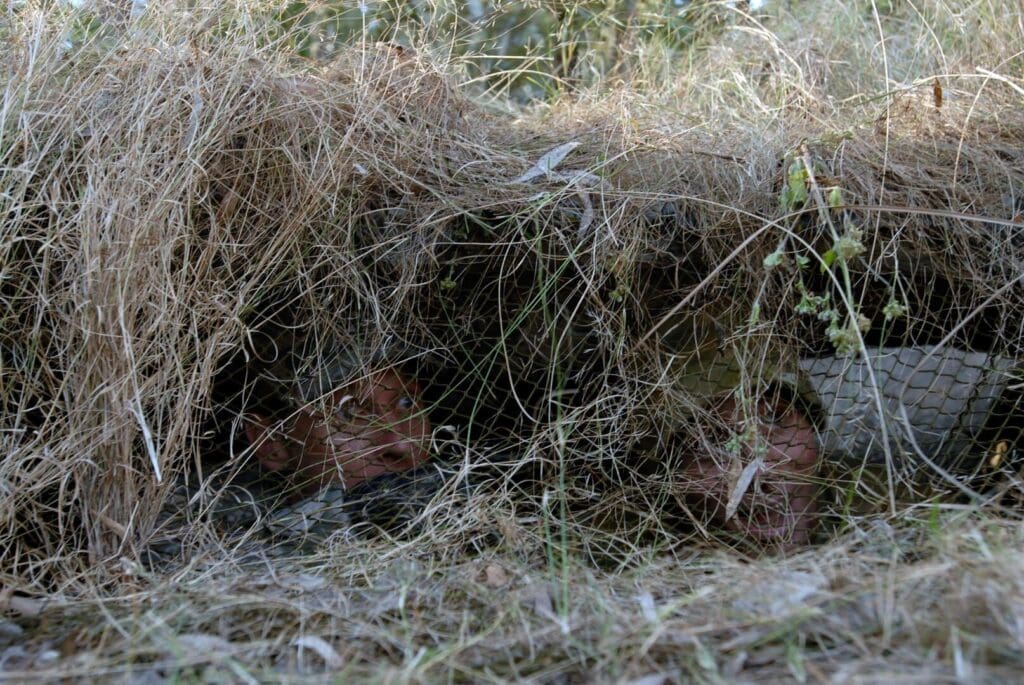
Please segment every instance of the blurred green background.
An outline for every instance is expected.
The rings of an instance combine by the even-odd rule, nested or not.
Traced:
[[[546,99],[566,91],[631,77],[640,58],[656,52],[664,61],[680,57],[752,8],[749,2],[645,0],[574,2],[503,2],[499,0],[383,0],[355,2],[292,2],[275,12],[272,20],[280,25],[280,35],[299,56],[328,60],[342,45],[356,41],[386,41],[404,45],[428,46],[446,60],[464,67],[470,82],[483,93],[523,101]]]
[[[251,39],[254,25],[270,43],[309,60],[329,61],[343,46],[360,42],[388,42],[431,51],[436,61],[464,71],[462,82],[482,94],[523,102],[551,99],[561,94],[595,86],[625,82],[642,91],[646,78],[656,81],[669,72],[663,67],[694,59],[693,50],[711,44],[724,29],[763,7],[768,0],[600,0],[507,2],[503,0],[313,0],[300,2],[246,0],[211,6],[194,5],[197,25],[216,33],[229,34],[233,23],[247,26],[245,35]],[[145,26],[160,0],[10,0],[6,16],[0,12],[0,40],[8,34],[7,18],[23,9],[62,7],[76,13],[68,37],[68,48],[95,40],[115,50],[126,26]]]

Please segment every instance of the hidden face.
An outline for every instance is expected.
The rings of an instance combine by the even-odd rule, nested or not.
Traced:
[[[815,430],[808,417],[796,407],[780,401],[759,400],[752,416],[746,419],[734,399],[728,398],[713,411],[719,421],[741,433],[746,426],[756,432],[750,444],[741,444],[739,455],[733,455],[723,442],[711,453],[698,452],[683,471],[686,492],[725,527],[762,544],[785,547],[806,544],[818,518],[817,487],[813,479],[819,465],[820,450]],[[737,487],[742,475],[737,467],[742,465],[749,480]],[[735,496],[734,511],[728,511],[730,502]]]
[[[337,388],[323,397],[304,405],[282,426],[275,426],[263,415],[249,414],[245,419],[246,435],[261,465],[268,470],[288,474],[296,494],[307,498],[330,484],[341,482],[348,489],[386,473],[398,473],[415,468],[428,460],[432,428],[420,398],[420,391],[417,383],[392,369],[375,373]]]

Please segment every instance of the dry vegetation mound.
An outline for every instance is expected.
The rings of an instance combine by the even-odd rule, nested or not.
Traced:
[[[0,113],[2,442],[6,457],[0,467],[0,572],[9,606],[61,618],[48,631],[89,644],[116,675],[152,662],[164,669],[240,662],[248,669],[348,667],[362,676],[500,678],[573,672],[633,677],[652,671],[738,674],[759,664],[786,676],[822,672],[879,673],[881,652],[854,637],[884,633],[889,656],[916,670],[989,663],[993,678],[1020,657],[1023,637],[1010,619],[1021,598],[1021,575],[1005,566],[1021,545],[1009,480],[991,481],[1014,455],[1024,326],[1024,100],[1020,58],[958,76],[956,63],[874,88],[837,60],[853,61],[871,18],[807,11],[807,25],[859,21],[855,41],[784,49],[752,19],[671,88],[650,89],[654,75],[638,73],[635,87],[580,94],[545,111],[513,112],[472,99],[427,51],[383,45],[353,46],[324,69],[293,61],[255,39],[243,15],[190,20],[166,7],[68,46],[80,15],[23,11],[6,19],[0,57],[6,76]],[[151,573],[139,560],[159,529],[161,506],[183,474],[248,466],[237,417],[263,400],[253,390],[280,340],[329,340],[399,364],[425,386],[433,424],[445,427],[442,463],[476,488],[455,506],[436,496],[417,529],[405,536],[342,540],[276,571],[245,569],[214,527],[196,518],[174,574]],[[811,360],[854,360],[882,347],[970,352],[1005,376],[984,417],[962,429],[957,452],[886,449],[876,465],[838,457],[823,471],[822,553],[743,565],[731,551],[678,560],[711,540],[754,547],[713,528],[683,502],[679,474],[688,455],[727,428],[707,403],[724,392],[750,398],[773,394],[820,412],[822,390],[806,387]],[[101,597],[115,627],[127,612],[150,612],[129,629],[99,629],[81,620]],[[998,51],[999,7],[991,7],[972,49]],[[186,595],[180,612],[122,607],[119,598],[145,596],[157,604]],[[955,492],[924,516],[917,507],[938,488]],[[100,666],[86,659],[51,668],[78,676]],[[938,666],[924,656],[936,643],[954,651]],[[1018,18],[1001,29],[1005,40],[1022,37]],[[944,538],[938,520],[967,516]],[[870,578],[884,576],[893,584],[874,596]],[[901,514],[895,529],[868,511]],[[929,27],[938,30],[943,6],[929,7]],[[947,565],[912,567],[908,554]],[[989,584],[973,585],[986,557]]]

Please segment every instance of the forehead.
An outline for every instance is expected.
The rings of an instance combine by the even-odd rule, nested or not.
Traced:
[[[389,369],[384,371],[376,372],[360,383],[364,391],[375,396],[393,393],[413,394],[418,393],[419,389],[415,381],[409,379],[393,369]]]
[[[359,361],[353,355],[343,356],[308,358],[294,373],[294,392],[302,401],[313,401],[319,398],[323,398],[342,388],[346,388],[349,393],[362,394],[369,391],[392,389],[396,391],[406,388],[416,391],[417,385],[393,367],[386,367],[375,371],[372,366]]]
[[[417,397],[419,393],[419,387],[416,382],[393,369],[389,369],[372,373],[346,382],[334,384],[334,389],[320,398],[332,403],[342,402],[345,397],[353,397],[358,401],[363,402],[367,401],[379,405],[389,405],[398,399],[405,396]]]

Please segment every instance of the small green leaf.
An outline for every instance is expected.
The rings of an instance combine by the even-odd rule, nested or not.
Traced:
[[[848,234],[841,237],[835,242],[832,250],[844,261],[849,261],[864,252],[866,248],[860,240],[858,231],[856,235]]]
[[[795,159],[790,165],[787,171],[787,176],[790,186],[804,183],[807,177],[807,173],[800,159]]]
[[[870,324],[865,317],[858,316],[856,320],[848,319],[845,324],[840,325],[838,317],[833,319],[826,332],[837,353],[842,356],[849,355],[859,349],[861,326]]]
[[[803,206],[808,198],[808,190],[805,182],[801,179],[799,183],[791,187],[791,209],[795,209]]]
[[[698,664],[705,672],[716,673],[718,669],[715,658],[711,651],[699,641],[695,641],[695,658]]]
[[[763,266],[765,270],[770,271],[782,265],[785,259],[785,253],[780,250],[776,250],[765,257],[763,261]]]
[[[798,683],[805,683],[807,679],[807,674],[802,651],[798,645],[794,642],[788,642],[786,649],[786,659],[789,670],[791,674]]]
[[[801,160],[797,160],[789,167],[788,179],[790,186],[797,192],[801,191],[806,192],[806,183],[809,177],[808,171],[804,166]]]
[[[821,272],[824,273],[830,269],[838,257],[838,254],[835,249],[830,249],[822,255],[822,261]]]
[[[827,309],[830,298],[830,294],[819,296],[809,292],[801,281],[798,284],[798,289],[801,295],[801,299],[796,306],[795,309],[798,314],[820,316],[824,308]]]
[[[885,306],[882,311],[886,321],[890,321],[901,318],[906,314],[907,308],[904,304],[900,302],[893,297]]]
[[[788,186],[784,186],[780,193],[779,200],[780,207],[782,211],[787,212],[792,210],[792,194]]]
[[[829,191],[827,200],[830,207],[834,209],[845,204],[842,191],[839,187],[834,187]]]
[[[801,160],[797,159],[792,162],[787,170],[786,181],[780,194],[780,205],[784,211],[792,211],[801,207],[805,204],[808,198],[807,181],[809,176]]]

